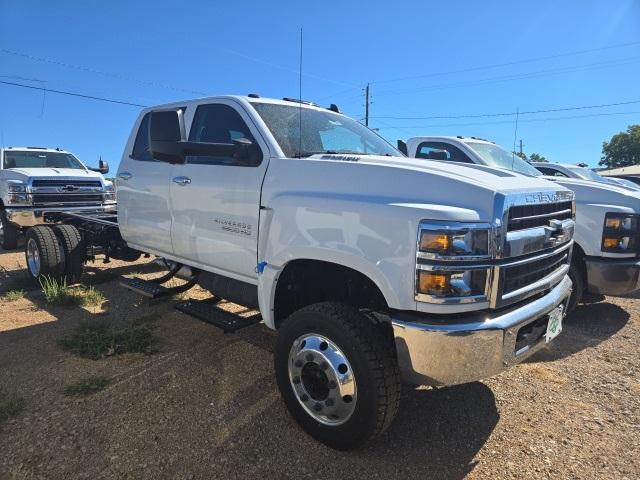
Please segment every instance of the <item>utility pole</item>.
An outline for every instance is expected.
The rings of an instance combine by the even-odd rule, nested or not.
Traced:
[[[369,93],[370,87],[368,82],[365,88],[365,126],[367,126],[368,128],[369,122],[369,108],[370,102],[369,97]]]
[[[520,139],[519,144],[519,151],[521,158],[523,154],[523,143],[522,139]]]

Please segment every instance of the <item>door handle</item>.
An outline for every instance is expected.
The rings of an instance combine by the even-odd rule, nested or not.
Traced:
[[[174,177],[172,181],[182,186],[185,186],[191,183],[191,179],[187,177],[183,176],[177,176],[179,177]]]
[[[128,180],[133,177],[132,173],[131,173],[127,171],[123,171],[118,174],[118,177],[123,180]]]

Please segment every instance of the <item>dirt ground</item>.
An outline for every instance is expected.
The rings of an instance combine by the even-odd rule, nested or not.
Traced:
[[[0,388],[12,389],[24,398],[24,410],[0,427],[0,479],[80,479],[341,478],[448,478],[557,478],[640,479],[640,300],[632,298],[609,298],[578,309],[565,322],[563,333],[551,347],[500,376],[479,382],[439,390],[404,388],[400,413],[391,429],[373,444],[354,452],[336,452],[312,440],[295,425],[278,397],[272,366],[274,335],[259,323],[231,335],[172,309],[176,299],[149,301],[118,286],[116,275],[145,271],[147,259],[134,264],[91,265],[88,273],[107,300],[102,307],[55,307],[46,303],[37,289],[14,301],[0,298]],[[161,342],[155,355],[130,354],[93,361],[62,352],[56,341],[83,320],[102,319],[121,322],[145,316],[152,319]],[[80,399],[62,394],[64,386],[91,375],[106,375],[114,379],[106,389]],[[21,275],[24,262],[22,253],[0,252],[0,291]],[[205,296],[201,290],[187,292],[190,297]]]

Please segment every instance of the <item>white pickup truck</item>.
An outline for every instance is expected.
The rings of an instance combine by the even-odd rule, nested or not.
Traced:
[[[594,173],[591,180],[569,177],[569,172],[559,176],[560,166],[553,164],[537,164],[533,166],[495,143],[474,137],[430,137],[414,137],[398,144],[411,157],[451,162],[460,162],[506,169],[533,176],[548,175],[544,177],[572,190],[576,195],[576,224],[572,266],[570,275],[574,284],[570,310],[580,301],[585,292],[608,295],[622,295],[632,293],[640,288],[640,191],[600,180]]]
[[[485,167],[441,164],[406,158],[375,133],[331,107],[327,109],[293,99],[275,100],[254,96],[218,96],[144,109],[134,126],[117,173],[118,215],[111,218],[70,213],[48,216],[54,228],[78,229],[91,248],[115,249],[118,237],[128,250],[163,256],[172,268],[156,282],[124,280],[122,284],[151,298],[198,284],[215,294],[213,302],[187,300],[176,307],[232,332],[247,320],[215,308],[218,297],[258,310],[265,325],[278,331],[274,360],[278,386],[290,413],[311,436],[337,449],[353,448],[383,431],[390,424],[399,406],[401,377],[413,384],[440,386],[474,381],[500,372],[530,356],[559,334],[572,287],[568,274],[574,224],[574,193],[552,182]],[[52,238],[51,227],[37,227],[29,237],[40,260],[32,275],[61,270],[56,261],[54,244],[44,245],[38,236]],[[179,288],[160,285],[180,270],[189,281]],[[63,251],[67,266],[84,261]]]
[[[103,178],[102,174],[108,172],[108,164],[101,159],[99,168],[89,169],[71,153],[60,149],[52,149],[36,147],[9,147],[0,149],[0,246],[6,250],[15,248],[20,234],[30,227],[42,223],[43,213],[62,210],[89,211],[116,211],[114,185]]]

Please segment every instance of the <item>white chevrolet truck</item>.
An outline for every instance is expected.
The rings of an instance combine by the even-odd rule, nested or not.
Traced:
[[[9,147],[0,149],[0,246],[6,250],[15,248],[20,234],[30,227],[43,223],[43,215],[48,212],[61,210],[70,211],[116,211],[114,185],[103,178],[102,174],[108,172],[108,164],[101,160],[99,168],[91,169],[87,167],[71,153],[60,149],[52,149],[37,147]]]
[[[474,137],[430,137],[414,137],[399,143],[399,147],[412,157],[449,162],[459,162],[501,168],[533,176],[549,175],[544,177],[573,191],[576,196],[576,223],[572,264],[570,274],[573,284],[573,291],[570,309],[580,302],[585,292],[607,295],[625,295],[640,289],[640,191],[600,180],[594,173],[590,179],[568,177],[568,174],[558,175],[554,164],[537,164],[533,166],[495,143]]]
[[[66,213],[47,216],[51,226],[37,227],[31,236],[39,261],[31,276],[64,271],[56,260],[56,242],[42,243],[39,238],[52,238],[51,229],[64,228],[79,232],[87,250],[126,253],[144,252],[165,258],[170,271],[154,282],[124,278],[123,286],[153,298],[198,284],[215,294],[210,301],[184,300],[176,308],[231,331],[259,320],[278,333],[274,358],[276,380],[286,406],[303,429],[318,440],[339,449],[354,448],[388,428],[399,406],[401,377],[411,384],[441,386],[470,382],[496,374],[530,356],[559,335],[572,284],[567,275],[573,242],[574,193],[549,181],[484,167],[442,164],[407,158],[366,127],[340,113],[333,104],[329,109],[293,99],[274,100],[254,96],[217,96],[145,109],[133,127],[117,173],[118,214],[113,216]],[[259,311],[258,317],[238,317],[215,306],[220,297]],[[84,259],[70,254],[61,246],[66,268],[78,271]],[[179,286],[165,286],[176,274],[187,281]],[[31,266],[34,255],[25,251]]]

